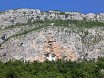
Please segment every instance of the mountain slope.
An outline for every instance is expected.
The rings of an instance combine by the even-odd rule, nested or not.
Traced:
[[[75,61],[79,59],[85,59],[89,60],[91,59],[93,60],[98,58],[99,57],[103,57],[104,55],[104,29],[103,16],[101,19],[101,15],[103,15],[103,13],[99,14],[89,14],[85,15],[80,13],[74,12],[65,12],[65,13],[57,11],[41,12],[40,10],[24,9],[20,9],[16,10],[12,10],[1,13],[0,18],[0,60],[4,62],[6,62],[9,60],[19,60],[30,61],[32,62],[36,60],[43,62],[46,60],[52,61],[53,60],[68,60]],[[98,18],[99,16],[99,20]]]

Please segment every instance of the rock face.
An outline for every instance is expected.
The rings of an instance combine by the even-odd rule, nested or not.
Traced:
[[[104,22],[104,13],[96,14],[91,13],[87,14],[83,14],[78,12],[67,12],[53,11],[44,12],[37,9],[18,9],[14,10],[10,10],[0,13],[0,28],[4,28],[9,25],[12,25],[18,23],[26,23],[29,19],[36,20],[88,20],[97,21]]]
[[[96,15],[92,13],[86,15],[76,12],[65,12],[64,14],[60,12],[56,11],[42,12],[40,10],[26,9],[19,9],[17,10],[13,10],[5,11],[4,13],[0,14],[0,28],[1,26],[0,33],[0,60],[4,62],[6,62],[9,60],[19,60],[30,61],[32,62],[36,60],[43,62],[46,60],[52,61],[61,60],[61,59],[64,60],[70,61],[68,60],[75,61],[79,59],[86,59],[88,60],[92,59],[96,59],[99,57],[103,57],[104,55],[104,26],[100,27],[84,28],[81,29],[72,24],[70,24],[66,27],[62,26],[57,26],[52,23],[47,26],[43,27],[42,25],[38,24],[30,25],[26,25],[16,26],[12,28],[6,28],[5,30],[5,27],[9,27],[7,26],[18,23],[27,23],[28,19],[35,20],[39,19],[42,20],[48,19],[49,20],[60,20],[58,19],[65,20],[69,20],[67,19],[74,20],[85,20],[83,19],[90,20],[94,20],[103,21],[103,17],[104,15],[103,13],[99,14],[96,14]]]

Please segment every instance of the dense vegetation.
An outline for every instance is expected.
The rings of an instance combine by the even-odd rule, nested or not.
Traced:
[[[43,63],[36,62],[36,61],[32,63],[26,62],[25,63],[21,61],[16,61],[14,62],[10,61],[6,63],[4,63],[0,62],[0,78],[104,78],[104,58],[100,58],[99,61],[96,62],[92,61],[75,62],[65,61],[67,62],[63,61],[58,61],[54,62],[56,61],[51,62],[47,61]]]
[[[82,20],[84,21],[72,20],[49,20],[45,19],[44,21],[40,20],[36,20],[32,21],[32,17],[30,20],[29,18],[27,23],[17,23],[14,25],[12,25],[5,28],[7,29],[12,28],[20,26],[29,25],[30,26],[35,25],[42,26],[40,25],[44,26],[44,25],[48,26],[52,23],[54,23],[54,26],[61,26],[68,27],[70,23],[72,26],[73,24],[77,26],[78,27],[82,28],[83,27],[87,28],[98,27],[104,27],[104,23],[102,22],[94,21],[90,21]]]
[[[86,28],[99,27],[104,27],[104,23],[102,22],[94,21],[90,21],[82,20],[84,21],[72,20],[47,20],[41,21],[43,20],[32,21],[31,23],[31,20],[28,20],[27,24],[31,25],[34,24],[38,23],[39,25],[39,23],[45,25],[50,25],[50,23],[54,23],[54,26],[59,26],[68,27],[70,23],[70,25],[75,25],[79,28],[85,27]]]

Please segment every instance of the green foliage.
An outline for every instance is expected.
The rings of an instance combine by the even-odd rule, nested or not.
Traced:
[[[49,20],[45,19],[44,21],[42,20],[33,20],[33,18],[29,18],[31,19],[28,19],[27,23],[17,23],[14,25],[9,26],[4,29],[6,29],[13,28],[19,26],[24,26],[22,25],[26,26],[24,25],[30,25],[31,26],[35,24],[39,24],[37,25],[41,24],[44,25],[48,25],[49,27],[50,23],[55,23],[55,26],[59,26],[68,27],[69,24],[72,24],[73,26],[73,24],[77,26],[79,28],[84,28],[82,27],[86,28],[99,27],[104,27],[104,23],[103,22],[93,21],[88,21],[82,20],[84,21],[72,20]],[[63,12],[60,13],[63,14]],[[39,16],[36,17],[39,18]]]
[[[64,12],[60,12],[60,15],[65,15],[65,13]]]
[[[0,14],[4,14],[4,12],[0,12]]]
[[[53,61],[51,62],[47,61],[43,63],[38,62],[36,61],[32,63],[28,62],[16,61],[14,62],[10,61],[6,63],[4,63],[0,62],[0,78],[104,78],[104,74],[100,71],[103,69],[104,69],[104,58],[99,58],[97,62],[91,61],[93,62],[88,61],[90,62],[84,62],[86,61],[80,62],[76,62],[78,63],[74,62],[66,61],[67,62],[63,61]]]
[[[0,14],[2,13],[1,11]]]
[[[11,25],[6,27],[5,29],[11,29],[16,27],[23,26],[27,25],[27,23],[16,23],[15,25]]]

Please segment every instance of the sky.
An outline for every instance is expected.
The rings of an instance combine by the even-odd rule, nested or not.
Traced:
[[[104,0],[0,0],[0,11],[10,10],[11,9],[24,8],[39,9],[43,11],[54,10],[65,11],[69,11],[73,12],[72,11],[84,13],[86,14],[87,13],[97,13],[104,12]]]

